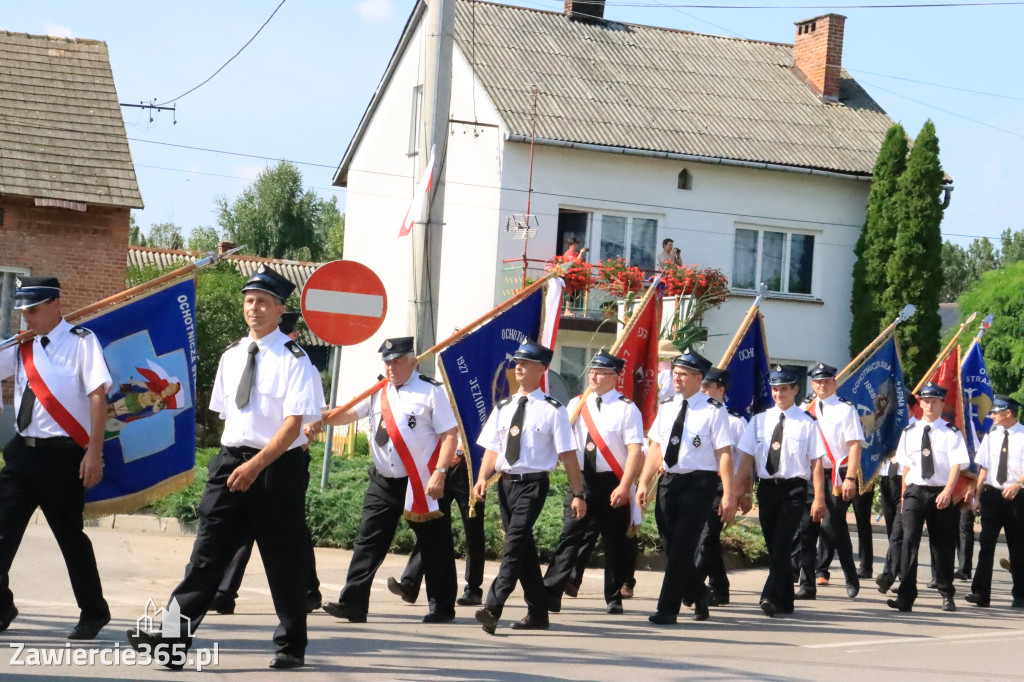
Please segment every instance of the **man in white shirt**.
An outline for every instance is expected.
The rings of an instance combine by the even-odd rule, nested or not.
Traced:
[[[809,481],[813,487],[813,497],[809,513],[813,522],[820,523],[826,511],[824,480],[821,459],[825,453],[816,419],[795,404],[798,370],[775,365],[769,379],[775,406],[752,417],[736,449],[745,456],[753,457],[759,480],[757,494],[760,522],[769,554],[770,568],[759,602],[762,612],[768,617],[792,613],[794,608],[794,592],[791,564],[791,550],[794,535],[806,510]],[[749,485],[749,468],[743,465],[738,486],[743,490]]]
[[[20,311],[29,330],[37,334],[33,339],[0,351],[0,379],[15,376],[16,434],[4,448],[5,467],[0,474],[0,633],[7,629],[18,613],[9,584],[8,573],[29,520],[37,507],[41,507],[63,554],[81,618],[67,638],[79,640],[94,639],[111,618],[104,598],[92,545],[83,531],[84,490],[97,484],[103,477],[102,453],[107,392],[112,382],[98,340],[87,328],[73,327],[62,318],[60,282],[54,277],[23,277],[16,290],[14,308]]]
[[[1000,532],[1004,531],[1010,556],[1012,579],[1012,608],[1024,608],[1024,496],[1020,493],[1024,484],[1024,427],[1017,420],[1021,404],[1008,396],[996,394],[993,398],[992,411],[993,427],[983,439],[974,460],[980,469],[976,483],[973,509],[981,514],[980,546],[977,567],[967,601],[980,607],[987,607],[990,603],[994,553]]]
[[[886,594],[900,574],[900,565],[902,554],[903,533],[901,508],[902,504],[902,469],[893,456],[882,462],[879,468],[879,484],[881,507],[885,522],[888,541],[882,573],[875,579],[879,593]],[[907,391],[906,395],[910,426],[918,420],[913,414],[913,407],[917,405],[917,397]]]
[[[902,612],[910,612],[918,594],[917,586],[918,554],[924,523],[928,523],[929,541],[936,559],[935,572],[937,588],[942,596],[942,609],[947,612],[956,610],[954,599],[953,567],[957,539],[958,509],[953,503],[952,494],[961,469],[970,464],[969,456],[963,438],[956,427],[941,420],[941,413],[947,389],[928,381],[919,393],[923,419],[906,427],[901,437],[894,460],[903,470],[903,506],[902,510],[903,538],[900,581],[897,598],[888,600],[887,605]]]

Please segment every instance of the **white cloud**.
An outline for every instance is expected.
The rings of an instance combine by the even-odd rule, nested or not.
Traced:
[[[391,18],[393,11],[393,5],[392,0],[361,0],[355,4],[355,9],[364,22],[370,23],[386,21]]]
[[[70,27],[46,22],[44,22],[43,28],[45,36],[46,35],[65,38],[72,38],[74,35]]]

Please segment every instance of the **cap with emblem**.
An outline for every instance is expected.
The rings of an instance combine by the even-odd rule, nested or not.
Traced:
[[[792,368],[781,365],[775,365],[770,373],[769,380],[769,385],[773,386],[792,385],[797,383],[797,378],[798,374]]]
[[[1015,415],[1019,413],[1020,407],[1020,403],[1011,397],[999,394],[995,394],[993,397],[992,406],[992,411],[1007,410],[1011,410]]]
[[[680,352],[670,339],[664,339],[659,342],[658,353],[659,360],[671,360],[678,356]]]
[[[287,335],[293,333],[301,316],[301,312],[292,312],[290,311],[282,313],[279,323],[279,328],[281,332]]]
[[[838,371],[835,367],[820,362],[807,373],[814,380],[832,379],[836,378]]]
[[[705,382],[718,384],[721,386],[727,386],[730,375],[729,370],[725,369],[711,368],[705,374],[703,380]]]
[[[699,371],[702,375],[712,368],[712,364],[709,360],[690,348],[687,348],[677,357],[673,361],[671,366],[675,367],[687,368]]]
[[[43,276],[30,277],[26,276],[19,279],[16,284],[14,309],[21,310],[27,309],[53,299],[60,298],[61,293],[59,280],[55,277]]]
[[[248,279],[241,291],[257,290],[266,292],[278,298],[282,303],[287,300],[295,288],[294,284],[267,265],[261,265],[253,275]]]
[[[546,366],[550,364],[553,355],[553,351],[533,341],[526,341],[517,349],[513,356],[514,360],[524,360],[538,362]]]
[[[378,350],[382,355],[382,359],[386,362],[394,359],[402,355],[414,352],[414,337],[396,337],[385,340]]]
[[[934,398],[945,399],[947,393],[947,389],[929,380],[919,392],[919,398]]]
[[[590,364],[590,369],[607,369],[619,373],[624,368],[625,361],[605,351],[600,351],[595,355]]]

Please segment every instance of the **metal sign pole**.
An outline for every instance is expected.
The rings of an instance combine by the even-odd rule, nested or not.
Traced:
[[[336,405],[338,386],[338,378],[340,367],[340,360],[341,346],[335,345],[332,349],[329,369],[331,377],[331,383],[329,403],[329,409],[333,409]],[[326,488],[328,481],[332,451],[334,432],[334,427],[328,424],[325,431],[326,441],[324,451],[321,484],[321,489]]]

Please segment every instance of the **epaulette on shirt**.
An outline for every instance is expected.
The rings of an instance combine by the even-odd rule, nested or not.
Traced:
[[[510,403],[513,397],[511,395],[501,400],[496,403],[497,407],[501,408]]]
[[[92,333],[89,329],[79,326],[73,326],[70,331],[74,334],[80,337],[85,337]]]
[[[817,420],[816,416],[810,413],[809,411],[805,410],[804,409],[805,414],[807,414],[812,420],[817,421]]]
[[[708,396],[707,401],[707,402],[717,408],[718,407],[722,407],[723,405],[722,403],[713,398],[709,397]]]
[[[843,403],[850,405],[854,404],[849,400],[842,397],[838,397],[838,400]]]
[[[431,377],[425,376],[427,375],[420,374],[420,379],[432,385],[436,386],[440,386],[443,384],[439,381],[438,381]]]
[[[915,426],[916,422],[914,423],[908,424],[904,429],[905,432],[908,432]]]
[[[660,402],[661,404],[665,404],[671,402],[674,398],[674,396],[661,400]]]
[[[740,412],[736,410],[728,409],[728,413],[732,416],[739,418],[743,418],[743,414]]]
[[[959,432],[959,428],[957,427],[955,423],[949,422],[945,423],[949,429],[955,432]]]
[[[545,401],[551,404],[556,407],[562,407],[562,404],[558,400],[553,397],[549,395],[545,395]]]
[[[240,344],[241,343],[241,339],[240,339],[228,345],[225,349],[225,351],[234,347]]]
[[[306,357],[305,351],[301,348],[297,342],[293,340],[290,340],[284,344],[287,349],[297,358],[301,358]]]
[[[620,400],[630,405],[633,401],[627,397],[623,395],[620,395]]]

